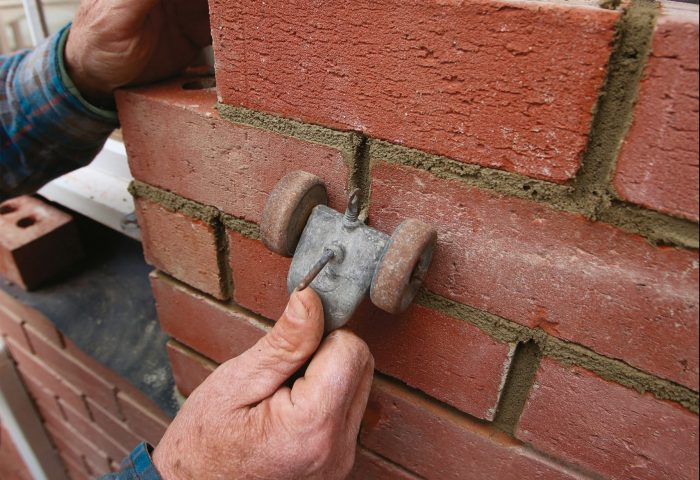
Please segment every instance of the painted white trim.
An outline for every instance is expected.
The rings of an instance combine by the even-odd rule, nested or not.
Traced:
[[[23,4],[29,30],[33,45],[37,45],[48,36],[48,32],[42,6],[40,0],[23,0]]]
[[[133,199],[127,190],[128,186],[132,179],[128,165],[126,152],[123,143],[109,138],[103,149],[91,164],[61,177],[44,186],[38,193],[48,199],[86,216],[134,239],[140,240],[140,232],[133,218],[134,206]]]

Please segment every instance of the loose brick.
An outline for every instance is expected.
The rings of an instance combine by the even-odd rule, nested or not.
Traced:
[[[118,417],[120,413],[115,394],[116,390],[114,385],[95,372],[92,364],[98,362],[83,363],[71,355],[65,350],[57,347],[31,325],[26,323],[25,327],[29,339],[39,358],[51,365],[58,374],[68,383],[79,389],[84,394],[92,398]]]
[[[139,442],[139,438],[132,433],[126,422],[113,416],[113,415],[98,404],[93,399],[88,398],[87,403],[93,420],[102,431],[106,432],[127,452],[132,450]],[[113,460],[121,461],[121,458],[113,458]]]
[[[348,480],[416,480],[419,478],[395,465],[390,463],[369,451],[362,448],[358,448],[356,454],[356,459],[353,468],[348,477]]]
[[[607,478],[656,479],[660,478],[691,479],[698,477],[698,417],[678,405],[656,399],[650,394],[642,395],[617,384],[608,382],[581,368],[564,366],[546,358],[542,363],[517,429],[516,435],[536,448],[600,473]]]
[[[228,233],[230,261],[234,287],[233,298],[236,303],[254,312],[275,320],[282,314],[288,301],[287,284],[287,274],[291,263],[291,259],[280,256],[271,252],[260,242],[230,230]]]
[[[118,392],[118,398],[127,423],[134,434],[154,446],[158,444],[169,424],[170,420],[154,405],[141,399],[123,392]]]
[[[484,424],[471,421],[462,416],[437,406],[430,401],[408,392],[400,387],[378,380],[373,388],[363,422],[360,439],[363,446],[425,478],[454,479],[466,480],[471,479],[497,478],[502,480],[530,478],[570,479],[581,478],[550,462],[521,446],[507,435],[499,433]]]
[[[538,327],[555,336],[587,346],[601,354],[623,360],[634,366],[696,389],[698,384],[698,252],[650,245],[642,238],[601,223],[592,222],[579,215],[550,209],[531,201],[502,196],[450,180],[437,178],[426,171],[379,162],[372,171],[371,225],[389,233],[406,217],[417,217],[435,226],[438,231],[438,246],[425,284],[428,289],[440,295],[531,327]]]
[[[215,370],[217,365],[210,360],[204,357],[176,342],[172,340],[167,343],[168,356],[172,367],[173,374],[178,390],[183,396],[187,397]]]
[[[161,85],[117,93],[118,107],[131,170],[136,179],[175,192],[189,199],[218,208],[234,216],[258,223],[269,193],[279,180],[291,170],[302,169],[326,179],[331,205],[344,205],[346,184],[350,173],[341,152],[336,149],[229,122],[221,118],[214,106],[217,100],[214,90],[182,90],[183,79]]]
[[[664,11],[658,20],[652,43],[652,49],[640,88],[639,99],[635,108],[633,122],[619,155],[614,182],[615,189],[623,199],[666,213],[698,221],[699,187],[699,135],[698,130],[699,92],[698,70],[699,40],[698,6],[665,2]]]
[[[480,418],[492,419],[510,363],[512,348],[506,344],[496,341],[469,324],[416,305],[400,316],[392,316],[366,305],[356,313],[350,325],[368,344],[375,358],[376,368],[450,404]],[[234,300],[241,305],[271,318],[277,318],[283,311],[288,298],[286,283],[289,260],[271,253],[258,241],[229,232],[231,263],[234,279]],[[208,356],[209,348],[192,347]],[[176,306],[171,314],[174,318],[180,310]],[[216,344],[217,340],[212,338],[210,342]],[[208,337],[217,336],[209,332]],[[210,319],[217,317],[207,314]]]
[[[155,297],[158,315],[162,329],[167,334],[193,349],[219,363],[239,355],[255,344],[265,334],[265,326],[249,314],[239,309],[224,306],[182,285],[167,279],[161,274],[152,274],[151,279],[152,289]],[[195,323],[198,328],[191,328]]]
[[[560,182],[573,178],[585,146],[593,109],[611,49],[614,25],[620,13],[581,5],[535,2],[479,1],[463,2],[381,1],[354,3],[267,2],[263,4],[228,0],[214,0],[210,3],[219,93],[223,102],[333,127],[362,131],[369,135],[468,162]]]
[[[33,289],[60,274],[77,262],[83,255],[79,237],[75,225],[71,216],[33,197],[21,196],[0,203],[0,275],[24,289]]]
[[[136,203],[145,257],[148,263],[199,289],[208,293],[217,298],[223,299],[228,296],[222,286],[222,273],[219,267],[217,255],[216,233],[214,227],[200,220],[194,219],[180,213],[173,213],[159,205],[139,198]]]

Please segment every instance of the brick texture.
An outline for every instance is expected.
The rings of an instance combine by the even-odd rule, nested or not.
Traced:
[[[600,353],[624,360],[632,365],[696,389],[698,385],[698,252],[654,247],[641,238],[606,225],[589,221],[579,215],[560,212],[526,200],[504,197],[448,180],[440,179],[424,171],[380,162],[372,169],[371,225],[390,233],[406,216],[422,219],[438,228],[438,245],[426,283],[428,289],[438,294],[532,327],[539,327],[555,336],[587,346]]]
[[[579,477],[549,463],[521,446],[504,434],[499,433],[480,423],[467,420],[433,404],[429,401],[414,395],[408,395],[402,388],[377,380],[371,394],[359,439],[363,446],[425,478],[462,480],[491,478],[504,480],[529,478],[570,479]]]
[[[158,315],[163,331],[172,337],[217,362],[222,363],[231,358],[236,357],[255,344],[265,333],[264,326],[252,316],[239,309],[229,308],[206,297],[187,287],[167,279],[161,274],[151,276],[151,283],[156,302]],[[191,328],[194,323],[198,328]]]
[[[581,368],[564,366],[546,358],[542,363],[518,427],[517,436],[540,449],[602,474],[605,478],[626,479],[657,479],[662,478],[689,479],[698,478],[698,417],[677,405],[658,400],[649,394],[643,395],[616,384],[608,382]]]
[[[178,343],[170,340],[167,345],[169,359],[172,366],[173,374],[178,390],[183,396],[187,397],[216,369],[216,364],[202,356]]]
[[[363,131],[369,135],[464,161],[559,182],[572,178],[577,170],[591,121],[591,114],[605,71],[618,12],[583,6],[559,5],[542,2],[498,2],[485,0],[470,2],[381,1],[345,3],[273,2],[259,3],[225,0],[210,1],[219,93],[223,102],[343,129]]]
[[[629,201],[666,213],[698,221],[699,158],[698,141],[699,83],[698,79],[699,29],[697,8],[677,3],[666,3],[653,37],[652,50],[640,89],[639,100],[635,109],[633,123],[620,153],[614,183],[615,188],[621,197]]]
[[[139,198],[136,202],[138,218],[141,231],[144,254],[148,263],[184,281],[217,298],[223,299],[227,296],[221,280],[222,273],[219,268],[217,253],[217,247],[214,227],[200,220],[191,218],[183,214],[170,212],[158,204]]]
[[[368,344],[375,357],[376,369],[397,378],[479,418],[492,419],[510,363],[512,350],[510,346],[494,340],[476,328],[466,323],[416,305],[400,316],[391,316],[369,306],[358,311],[350,325]],[[283,311],[288,297],[286,283],[289,260],[271,253],[261,243],[234,232],[229,232],[232,270],[234,278],[234,298],[237,303],[274,319]],[[209,333],[211,338],[217,333]],[[209,341],[216,344],[213,338]]]
[[[82,257],[82,249],[76,228],[71,216],[33,197],[22,196],[0,203],[0,275],[24,289],[33,289],[64,272]]]
[[[9,434],[0,421],[0,478],[15,480],[31,480],[31,476],[29,471],[25,465],[14,444]]]
[[[216,94],[208,90],[183,90],[181,80],[152,88],[117,93],[117,101],[132,174],[141,181],[172,191],[192,200],[216,207],[229,214],[254,222],[259,222],[268,194],[280,179],[290,170],[303,169],[326,179],[331,205],[345,205],[345,189],[349,173],[341,152],[332,148],[310,143],[262,130],[234,124],[220,118],[215,108]]]
[[[38,312],[20,304],[4,293],[0,291],[0,330],[27,390],[36,406],[67,470],[73,479],[94,478],[109,472],[141,441],[146,440],[156,446],[170,420],[153,403],[121,377],[79,350],[77,346],[62,336],[49,321]],[[0,473],[5,466],[0,459]]]
[[[355,463],[352,470],[348,476],[348,480],[416,480],[420,478],[413,475],[397,466],[362,448],[357,449]]]

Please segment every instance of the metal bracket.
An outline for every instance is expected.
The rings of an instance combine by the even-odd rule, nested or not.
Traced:
[[[346,211],[342,214],[326,206],[327,196],[323,182],[316,177],[305,172],[296,171],[289,174],[280,181],[271,194],[266,205],[261,226],[262,241],[274,252],[293,257],[287,280],[289,293],[309,287],[316,291],[321,299],[324,309],[326,332],[339,328],[348,322],[361,302],[369,295],[375,305],[391,313],[399,313],[410,305],[428,269],[436,241],[436,234],[433,228],[417,220],[409,219],[400,224],[391,237],[368,226],[359,220],[359,189],[350,194]]]

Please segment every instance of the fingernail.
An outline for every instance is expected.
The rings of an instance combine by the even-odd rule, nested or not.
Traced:
[[[299,294],[295,292],[291,296],[286,309],[286,313],[288,317],[293,318],[300,321],[305,321],[308,317],[308,311],[306,307],[303,302],[299,298]]]

